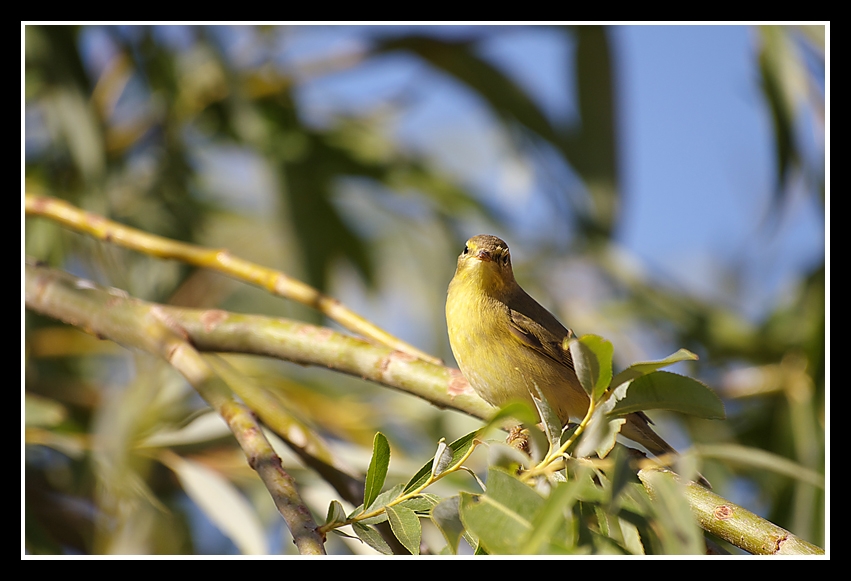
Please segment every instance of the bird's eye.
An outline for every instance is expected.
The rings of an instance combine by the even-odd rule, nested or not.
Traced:
[[[464,249],[462,253],[464,255],[468,254],[469,253],[469,249],[468,246],[465,245]]]

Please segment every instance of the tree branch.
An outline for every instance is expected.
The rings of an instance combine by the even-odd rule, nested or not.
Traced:
[[[178,370],[198,392],[225,420],[248,459],[249,465],[257,472],[286,522],[301,554],[324,554],[324,542],[307,506],[301,500],[292,478],[282,467],[281,461],[263,434],[261,427],[249,409],[236,400],[228,387],[190,343],[186,334],[176,321],[160,307],[129,298],[125,293],[105,290],[93,284],[52,269],[26,265],[25,301],[28,308],[82,328],[99,337],[110,339],[130,348],[137,348],[162,357]]]
[[[137,230],[97,215],[81,210],[66,202],[52,197],[25,194],[25,214],[46,217],[69,228],[101,240],[161,258],[174,259],[196,266],[213,270],[260,287],[276,295],[293,300],[316,309],[349,330],[399,351],[435,364],[441,364],[440,360],[393,336],[342,305],[338,300],[325,295],[312,287],[279,271],[262,266],[232,255],[226,249],[211,249],[172,240]]]

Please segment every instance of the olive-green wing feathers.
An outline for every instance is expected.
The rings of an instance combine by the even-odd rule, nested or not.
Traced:
[[[569,353],[562,348],[563,337],[558,337],[531,318],[509,307],[509,329],[512,335],[527,347],[572,370],[573,364]]]

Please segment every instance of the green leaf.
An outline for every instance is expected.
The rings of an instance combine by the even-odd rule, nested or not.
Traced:
[[[542,509],[537,512],[533,520],[531,533],[519,550],[520,554],[554,554],[571,552],[566,535],[566,513],[578,499],[578,492],[583,485],[580,480],[570,480],[558,484],[553,488]]]
[[[823,489],[825,485],[825,476],[807,467],[781,456],[760,449],[732,444],[719,444],[717,445],[699,445],[694,447],[694,453],[703,458],[717,458],[729,463],[747,466],[761,470],[768,470],[812,485]]]
[[[595,392],[595,388],[600,375],[599,363],[596,355],[589,346],[583,343],[577,338],[573,338],[567,341],[567,347],[573,361],[575,371],[581,386],[592,399]]]
[[[455,468],[470,448],[474,445],[474,441],[480,431],[477,430],[459,438],[448,446],[452,451],[452,460],[444,472]],[[431,476],[434,462],[430,460],[411,478],[404,488],[405,493],[420,487],[428,481]]]
[[[459,510],[462,522],[468,530],[479,538],[480,544],[491,554],[515,554],[531,532],[533,515],[544,505],[544,499],[531,488],[513,476],[508,474],[497,468],[490,468],[488,472],[487,493],[478,495],[461,492]]]
[[[451,464],[453,457],[453,452],[451,448],[446,445],[445,441],[442,437],[439,442],[437,451],[433,459],[432,466],[432,477],[435,477],[443,473]]]
[[[391,528],[394,534],[402,544],[411,554],[418,555],[419,553],[422,531],[418,516],[413,510],[398,505],[387,507],[386,511],[388,515]]]
[[[388,471],[390,456],[390,448],[386,437],[381,432],[377,432],[374,438],[373,447],[373,452],[367,473],[365,482],[364,499],[364,506],[368,511],[381,491]]]
[[[654,529],[660,540],[664,554],[705,554],[705,545],[703,535],[693,516],[688,502],[683,492],[684,487],[676,481],[669,472],[655,471],[642,471],[641,477],[651,490],[652,499],[651,509],[656,515],[656,525]]]
[[[366,512],[373,512],[382,508],[391,502],[395,500],[402,494],[403,484],[399,483],[391,488],[379,494],[373,502],[368,511],[364,510],[363,505],[357,508],[347,517],[350,519]],[[386,514],[382,511],[380,514],[360,521],[366,524],[377,524],[386,520]]]
[[[775,25],[758,27],[761,38],[759,60],[759,69],[761,76],[761,86],[766,101],[770,109],[775,137],[775,146],[777,177],[775,190],[777,197],[781,199],[784,191],[788,185],[792,168],[800,163],[801,153],[798,148],[795,125],[796,117],[796,106],[805,99],[807,75],[803,61],[798,54],[784,27]]]
[[[327,516],[324,524],[341,523],[346,522],[346,515],[340,502],[333,499],[329,506]]]
[[[531,457],[514,447],[500,442],[489,443],[488,450],[488,466],[497,466],[510,472],[515,471],[519,468],[528,469],[531,463]]]
[[[605,458],[608,453],[615,447],[617,436],[625,419],[617,417],[609,417],[617,402],[615,397],[610,397],[605,401],[598,404],[594,411],[578,444],[575,448],[574,455],[578,457],[588,457],[595,453],[601,458]]]
[[[432,494],[425,494],[405,500],[399,503],[398,505],[415,511],[419,513],[429,513],[433,507],[440,502],[441,498],[436,495]]]
[[[377,551],[383,554],[388,555],[393,554],[391,549],[378,532],[372,527],[357,522],[352,525],[353,529],[358,538]]]
[[[502,428],[507,420],[533,425],[537,423],[539,419],[530,405],[525,401],[513,401],[501,407],[490,419],[486,425],[481,428],[478,432],[484,434],[492,427]]]
[[[458,547],[461,537],[465,531],[464,526],[460,519],[459,508],[460,497],[454,496],[440,502],[432,508],[431,513],[432,520],[445,537],[452,554],[457,554]]]
[[[664,409],[697,416],[708,419],[725,419],[725,413],[723,404],[719,397],[704,384],[692,378],[664,371],[656,371],[634,379],[628,386],[625,397],[618,401],[611,412],[614,415],[625,415],[633,412],[654,409]]]
[[[534,385],[536,394],[529,391],[534,404],[538,411],[548,442],[550,449],[557,448],[562,429],[562,422],[556,412],[537,385]]]
[[[609,505],[613,504],[627,484],[631,482],[635,482],[635,472],[629,468],[627,453],[623,447],[617,447],[614,452],[608,456],[612,467],[606,471],[610,481],[611,485],[608,490],[608,497],[606,501]]]
[[[612,377],[612,366],[613,346],[608,340],[596,335],[585,335],[580,338],[567,340],[567,347],[570,351],[576,373],[583,388],[594,401],[598,401],[608,387]]]
[[[675,353],[663,359],[657,361],[641,362],[634,363],[627,368],[616,375],[611,382],[612,387],[617,387],[628,381],[682,361],[697,360],[697,355],[685,349],[680,349]]]

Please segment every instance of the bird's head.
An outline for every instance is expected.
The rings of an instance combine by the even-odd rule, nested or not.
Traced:
[[[498,237],[490,235],[478,235],[469,239],[458,259],[455,277],[460,279],[467,283],[477,285],[487,292],[497,294],[504,292],[516,285],[513,273],[509,249],[506,243]]]

